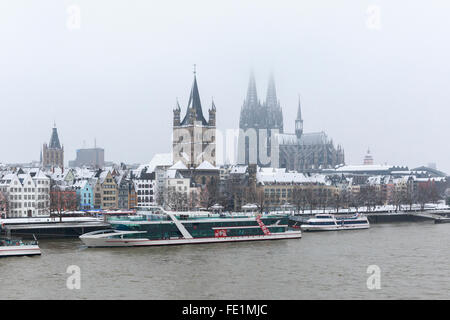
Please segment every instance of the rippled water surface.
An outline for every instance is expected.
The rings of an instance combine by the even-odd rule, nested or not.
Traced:
[[[120,248],[85,248],[79,240],[45,240],[39,241],[43,256],[0,258],[0,299],[450,299],[450,224],[414,223],[393,224],[375,224],[368,230],[315,233],[303,233],[303,239],[257,242],[192,245],[164,247]],[[78,265],[81,271],[81,289],[69,290],[65,284],[69,275],[66,271],[69,265]],[[366,283],[369,276],[367,269],[369,265],[377,265],[381,271],[381,290],[369,290]]]

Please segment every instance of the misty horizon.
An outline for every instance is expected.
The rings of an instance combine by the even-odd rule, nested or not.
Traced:
[[[241,3],[234,1],[212,4],[206,1],[194,1],[196,6],[176,1],[177,10],[173,10],[173,3],[119,2],[98,2],[76,1],[55,5],[50,2],[24,5],[20,2],[0,5],[3,47],[0,57],[3,71],[0,75],[0,99],[2,114],[0,163],[24,163],[39,159],[42,144],[49,142],[54,121],[64,150],[64,164],[75,159],[77,148],[96,146],[105,149],[105,161],[147,164],[156,153],[171,153],[172,113],[178,99],[184,116],[193,80],[193,65],[196,64],[197,78],[203,113],[209,108],[213,98],[217,109],[217,130],[238,129],[240,111],[246,95],[250,72],[254,71],[259,100],[265,100],[270,72],[274,73],[278,99],[283,110],[285,132],[292,133],[300,94],[305,132],[324,132],[345,150],[345,164],[360,165],[369,148],[376,164],[405,165],[411,168],[434,163],[440,171],[450,173],[449,150],[444,148],[448,125],[450,94],[447,90],[450,46],[444,41],[450,22],[445,19],[450,10],[450,4],[436,1],[434,6],[413,0],[407,7],[385,1],[338,5],[328,1],[308,5],[285,1],[292,6],[275,6],[268,1]],[[378,5],[380,10],[380,29],[367,27],[369,5]],[[80,27],[69,29],[66,22],[70,16],[66,9],[75,4],[80,8]]]

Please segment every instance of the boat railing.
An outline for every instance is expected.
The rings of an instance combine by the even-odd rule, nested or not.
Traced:
[[[144,215],[129,216],[109,217],[108,220],[110,222],[131,221],[165,221],[170,220],[168,216],[160,214],[142,214]]]
[[[15,246],[34,245],[38,245],[38,241],[36,240],[22,241],[24,240],[18,239],[1,239],[0,242],[0,246]]]

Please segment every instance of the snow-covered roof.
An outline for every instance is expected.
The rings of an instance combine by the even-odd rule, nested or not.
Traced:
[[[173,169],[168,169],[166,172],[166,178],[171,179],[175,179],[175,178],[179,179],[183,179],[183,176],[177,171],[179,170]]]
[[[157,167],[169,167],[173,165],[172,154],[173,153],[158,153],[160,154],[155,154],[150,162],[146,164],[141,164],[139,167],[132,171],[135,176],[140,176],[142,171],[144,171],[145,168],[147,173],[154,172]]]
[[[78,188],[83,189],[88,185],[88,181],[86,180],[82,180],[75,182],[73,185],[74,188]]]
[[[388,175],[375,175],[377,176],[373,176],[369,177],[367,181],[369,185],[376,185],[387,184],[391,184],[394,182],[392,176]]]
[[[206,161],[204,161],[195,169],[202,170],[219,170],[219,168],[214,166],[209,162],[205,160]]]
[[[180,160],[181,161],[179,161],[169,168],[169,170],[186,170],[187,168],[185,164]]]
[[[393,168],[393,166],[389,165],[345,165],[347,166],[342,166],[336,169],[337,172],[356,171],[362,171],[360,172],[367,171],[387,171]]]
[[[258,182],[263,184],[282,183],[290,183],[299,184],[303,183],[308,184],[312,183],[323,184],[328,184],[328,181],[325,175],[318,174],[309,176],[303,174],[298,172],[288,172],[284,169],[272,168],[262,168],[257,172],[256,177]]]
[[[147,166],[148,170],[146,171],[150,172],[154,171],[156,167],[161,166],[170,166],[173,164],[172,153],[158,153],[160,154],[155,154],[152,159]]]
[[[43,172],[39,170],[35,176],[34,177],[34,178],[45,179],[49,179],[49,177],[43,173]]]
[[[236,165],[238,166],[234,166],[229,170],[230,174],[245,174],[247,170],[247,166],[241,165]]]
[[[88,179],[93,178],[96,172],[93,170],[86,168],[75,168],[74,176],[77,178],[82,179]]]
[[[104,182],[108,174],[109,173],[110,173],[109,169],[108,171],[102,171],[99,176],[99,180],[101,184]]]

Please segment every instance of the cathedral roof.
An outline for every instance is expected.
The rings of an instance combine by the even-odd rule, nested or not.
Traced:
[[[318,132],[316,133],[306,133],[302,134],[299,141],[295,134],[277,134],[278,143],[281,145],[323,145],[329,143],[327,135],[323,132]]]
[[[327,135],[323,132],[319,132],[315,133],[303,133],[300,139],[300,144],[305,145],[314,145],[327,144],[328,140]]]
[[[294,134],[277,134],[278,144],[283,145],[294,145],[298,144],[298,139],[296,135]]]
[[[194,74],[194,80],[190,95],[189,101],[186,114],[181,124],[182,125],[188,125],[189,123],[190,116],[191,110],[195,110],[196,121],[200,121],[203,125],[208,125],[208,123],[205,119],[203,115],[201,103],[197,83],[196,77]]]

